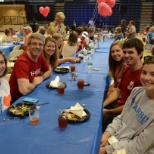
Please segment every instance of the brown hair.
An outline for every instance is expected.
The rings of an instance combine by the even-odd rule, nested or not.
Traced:
[[[0,55],[2,55],[4,59],[5,65],[5,70],[3,74],[2,73],[2,77],[1,75],[0,78],[5,76],[7,72],[7,60],[2,51],[0,51]]]
[[[75,30],[78,34],[79,35],[81,35],[84,30],[84,28],[80,26],[81,27],[76,27]]]
[[[56,40],[60,38],[64,38],[63,37],[62,35],[58,33],[54,33],[52,36],[52,38]]]
[[[119,45],[119,46],[122,50],[123,44],[121,41],[116,41],[112,43],[110,47],[109,56],[109,75],[111,75],[113,77],[115,73],[116,69],[116,66],[120,64],[122,65],[123,62],[124,64],[124,59],[122,58],[120,62],[118,60],[118,62],[113,59],[111,54],[111,50],[113,46],[118,45]]]
[[[78,34],[74,31],[70,31],[70,34],[68,40],[68,44],[71,46],[75,46],[77,44]]]
[[[9,29],[5,29],[4,33],[6,34],[4,35],[8,35],[11,31]]]
[[[44,47],[47,43],[47,42],[51,41],[52,42],[55,44],[55,50],[54,54],[50,56],[50,64],[53,69],[55,69],[58,65],[58,58],[59,54],[57,45],[55,39],[51,38],[52,37],[47,37],[45,40],[45,42]],[[46,60],[46,58],[45,51],[43,49],[43,55]]]

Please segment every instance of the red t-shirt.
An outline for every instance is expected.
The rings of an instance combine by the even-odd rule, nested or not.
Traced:
[[[9,82],[10,86],[10,90],[11,96],[13,99],[17,99],[23,95],[19,92],[18,86],[17,79],[22,78],[28,79],[30,82],[30,83],[32,82],[34,77],[39,76],[40,76],[40,72],[45,72],[49,70],[49,66],[48,65],[42,56],[43,55],[40,55],[37,62],[33,62],[28,56],[27,53],[25,53],[19,57],[18,58],[15,63],[13,70],[11,74],[10,80]]]
[[[118,100],[117,107],[124,105],[131,92],[134,87],[142,86],[141,82],[140,81],[141,69],[136,71],[131,72],[133,71],[131,71],[129,65],[125,70],[122,78],[120,83],[119,84],[118,88],[121,89],[122,93],[122,95],[121,99]]]

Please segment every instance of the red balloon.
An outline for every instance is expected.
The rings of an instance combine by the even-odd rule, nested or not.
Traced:
[[[45,9],[45,11],[49,13],[50,11],[50,7],[46,6]]]
[[[106,3],[102,2],[98,5],[98,12],[106,11],[107,7],[108,7]]]
[[[39,11],[42,15],[44,11],[44,7],[40,6],[42,7],[39,7]]]
[[[97,0],[98,4],[102,3],[103,2],[107,2],[109,0]]]
[[[43,13],[43,16],[46,17],[48,16],[48,13]]]
[[[115,5],[115,0],[108,0],[108,4],[112,9]]]
[[[111,16],[112,14],[112,10],[108,4],[107,6],[107,4],[103,2],[99,4],[98,7],[98,12],[101,16],[106,17],[107,16]]]
[[[112,14],[112,10],[111,7],[108,11],[108,14],[106,15],[111,16]]]

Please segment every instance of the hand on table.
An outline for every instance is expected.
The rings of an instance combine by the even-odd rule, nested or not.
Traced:
[[[40,76],[36,77],[35,76],[32,83],[35,85],[36,85],[40,84],[43,80],[44,79]]]

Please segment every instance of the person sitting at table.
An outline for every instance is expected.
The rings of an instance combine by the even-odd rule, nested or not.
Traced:
[[[45,38],[44,34],[45,35],[46,30],[44,26],[41,26],[39,27],[37,32],[44,36]]]
[[[79,51],[84,48],[87,44],[86,39],[88,39],[88,32],[84,31],[83,31],[80,38],[81,42],[80,40],[78,47],[78,51]],[[79,38],[79,37],[78,36],[78,38]]]
[[[2,43],[6,43],[11,41],[10,35],[11,37],[11,31],[9,29],[5,29],[4,33],[6,34],[2,37]]]
[[[56,40],[56,43],[58,47],[59,54],[58,65],[62,64],[66,62],[75,63],[76,62],[75,58],[71,57],[63,57],[63,56],[60,51],[61,45],[62,47],[63,40],[63,36],[62,35],[58,33],[54,33],[52,37],[53,38]]]
[[[64,22],[65,18],[65,16],[63,12],[58,12],[55,16],[55,20],[49,24],[50,34],[53,35],[54,33],[58,33],[62,35],[64,39],[66,36],[66,27],[63,22]]]
[[[58,65],[58,58],[59,52],[58,54],[58,49],[55,39],[51,38],[52,37],[47,37],[45,40],[45,42],[44,49],[42,54],[46,61],[48,63],[52,70],[56,68]]]
[[[16,35],[19,39],[20,37],[21,42],[23,40],[26,35],[23,27],[20,27],[20,30],[16,32]]]
[[[25,33],[26,35],[24,39],[24,44],[22,48],[23,48],[24,52],[27,52],[28,50],[28,39],[33,32],[31,27],[30,26],[26,26],[25,28],[24,26]]]
[[[11,34],[10,36],[11,40],[11,41],[15,41],[19,39],[18,38],[16,35],[16,31],[12,28],[10,28]]]
[[[78,40],[78,34],[74,31],[70,31],[70,33],[69,37],[67,41],[63,41],[63,43],[61,49],[62,55],[65,57],[72,57],[75,53],[76,55],[76,53],[78,49],[77,38]]]
[[[125,62],[128,66],[124,71],[120,82],[117,88],[104,100],[103,119],[103,131],[105,130],[107,125],[112,122],[113,118],[121,113],[123,109],[123,107],[125,103],[133,88],[136,87],[141,86],[140,77],[142,65],[142,63],[141,59],[143,54],[144,46],[141,40],[140,40],[136,38],[132,38],[134,39],[129,39],[123,43],[123,51],[124,55],[123,57],[125,61]]]
[[[20,56],[16,61],[13,69],[11,75],[9,82],[11,91],[12,103],[20,97],[20,96],[29,94],[30,92],[34,90],[37,85],[38,85],[44,80],[50,76],[51,72],[51,70],[47,63],[41,54],[42,54],[44,45],[44,38],[41,34],[35,33],[33,33],[33,34],[29,36],[27,45],[28,51]]]
[[[123,56],[124,54],[123,55],[123,51],[122,49],[123,45],[122,41],[116,41],[112,43],[110,47],[109,56],[109,75],[113,78],[113,82],[114,81],[112,85],[110,85],[106,93],[105,98],[109,96],[118,86],[119,82],[120,83],[122,76],[122,75],[124,71],[127,66],[124,60]]]
[[[147,42],[150,44],[154,44],[154,26],[152,26],[149,30],[149,32],[147,34]]]
[[[95,28],[95,27],[90,26],[89,28],[88,26],[87,33],[88,31],[88,36],[86,42],[86,44],[88,44],[92,42],[93,39],[94,41]]]
[[[124,35],[123,35],[121,27],[116,27],[116,33],[115,34],[111,34],[111,37],[115,38],[115,40],[120,40],[124,38]]]
[[[3,77],[6,75],[7,71],[7,60],[4,55],[2,51],[0,51],[0,102],[3,104],[0,104],[0,109],[1,111],[5,109],[10,106],[11,97],[10,94],[10,87],[8,83]]]
[[[154,152],[154,143],[153,136],[150,134],[153,134],[154,126],[154,119],[153,121],[154,114],[153,110],[154,106],[154,74],[153,76],[154,70],[154,57],[152,56],[147,56],[144,61],[143,64],[142,68],[142,72],[140,76],[140,80],[142,84],[143,87],[137,87],[133,89],[124,106],[124,108],[122,112],[119,116],[115,117],[111,124],[110,123],[102,136],[102,140],[100,146],[100,150],[99,154],[110,154],[117,150],[122,149],[124,149],[126,154],[153,154]],[[115,138],[113,139],[117,141],[112,143],[112,141],[110,137]]]

